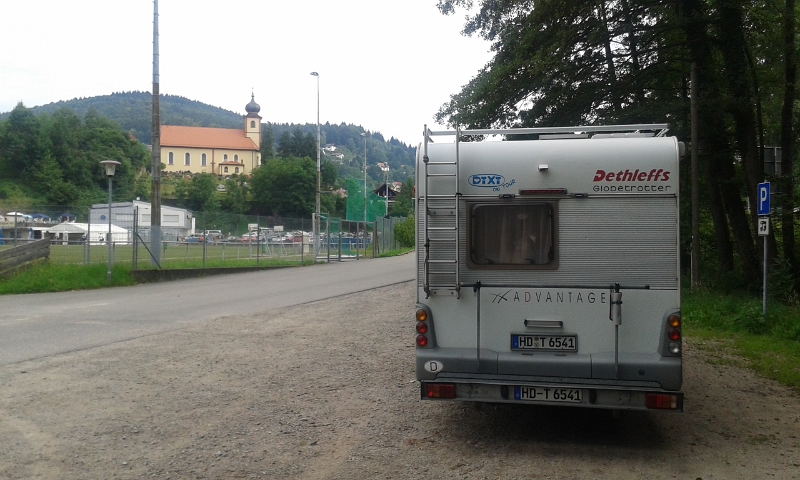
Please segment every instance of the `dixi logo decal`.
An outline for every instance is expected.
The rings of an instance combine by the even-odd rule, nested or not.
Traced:
[[[515,184],[515,179],[511,179],[510,181],[505,181],[505,179],[502,175],[496,174],[476,174],[469,177],[469,185],[476,187],[488,187],[493,189],[493,191],[498,191],[502,188],[508,188]]]
[[[470,186],[485,187],[494,187],[499,186],[504,182],[504,178],[502,175],[494,174],[478,174],[470,176],[469,180]]]

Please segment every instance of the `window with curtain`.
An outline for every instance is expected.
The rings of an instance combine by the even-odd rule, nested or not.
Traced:
[[[525,266],[555,268],[554,209],[551,204],[541,203],[525,205],[476,205],[472,207],[469,233],[470,243],[469,247],[470,263],[476,266],[506,266],[521,267]]]

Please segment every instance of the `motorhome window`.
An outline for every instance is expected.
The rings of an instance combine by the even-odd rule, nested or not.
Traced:
[[[529,205],[475,205],[471,211],[470,234],[470,262],[477,266],[532,266],[530,267],[553,265],[555,248],[553,231],[554,211],[551,204],[531,204]]]

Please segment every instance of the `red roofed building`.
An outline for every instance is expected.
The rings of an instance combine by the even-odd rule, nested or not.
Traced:
[[[173,126],[162,125],[160,131],[161,161],[165,166],[165,172],[178,172],[209,173],[222,176],[237,174],[249,174],[260,165],[260,156],[261,118],[258,114],[261,109],[251,94],[251,101],[245,108],[248,114],[244,116],[244,129],[234,129],[199,127]]]

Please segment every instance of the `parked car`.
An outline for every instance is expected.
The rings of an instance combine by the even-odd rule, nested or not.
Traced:
[[[212,241],[216,241],[222,238],[222,234],[221,230],[205,230],[204,234],[206,238]]]
[[[202,243],[204,240],[203,236],[199,234],[193,234],[191,235],[190,235],[185,238],[185,242],[190,243]]]

